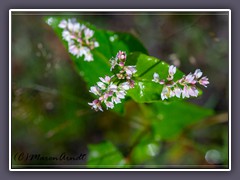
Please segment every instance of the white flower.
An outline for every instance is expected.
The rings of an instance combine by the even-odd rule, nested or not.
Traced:
[[[185,82],[187,83],[194,84],[196,83],[194,75],[193,76],[190,72],[185,78]]]
[[[96,100],[99,100],[88,104],[92,105],[92,108],[96,110],[96,111],[99,110],[101,103],[105,104],[107,109],[110,108],[110,109],[114,108],[114,104],[116,104],[121,103],[121,99],[124,99],[126,95],[126,91],[134,87],[135,83],[131,78],[133,74],[137,72],[136,67],[137,66],[125,66],[125,62],[124,64],[123,61],[119,61],[118,57],[110,59],[111,66],[112,64],[111,70],[117,65],[119,65],[119,72],[114,75],[110,77],[111,76],[99,77],[100,81],[98,83],[97,81],[97,86],[93,86],[90,88],[90,92],[100,97]],[[124,58],[127,56],[121,51],[116,55],[120,58]],[[74,52],[76,51],[73,47],[72,50]],[[120,63],[123,63],[123,66],[120,66]],[[121,81],[118,80],[121,79]]]
[[[121,61],[125,61],[126,59],[126,52],[122,51],[120,51],[117,53],[117,57],[116,55],[117,59],[119,59]]]
[[[185,97],[189,98],[190,96],[189,97],[188,87],[186,86],[184,86],[184,89],[182,91],[182,97],[185,98]]]
[[[111,77],[107,76],[105,76],[105,78],[100,77],[99,79],[103,82],[107,84],[109,84],[111,80]]]
[[[182,92],[180,88],[179,87],[175,87],[177,88],[174,88],[174,92],[176,96],[176,97],[180,98]]]
[[[63,39],[69,42],[71,39],[71,33],[69,31],[65,30],[62,32],[62,35]]]
[[[128,77],[130,79],[134,73],[135,75],[136,71],[137,73],[136,66],[125,66],[124,69],[127,75],[127,79]]]
[[[121,100],[117,97],[113,96],[112,98],[112,102],[117,103],[115,104],[121,103]]]
[[[129,82],[125,82],[119,85],[121,89],[128,90],[131,88],[130,85],[130,83]]]
[[[110,92],[111,91],[116,92],[118,87],[116,84],[110,83],[110,84],[108,88]]]
[[[67,41],[68,42],[68,46],[69,52],[77,57],[77,58],[80,57],[84,56],[84,61],[88,61],[89,62],[94,60],[91,51],[92,50],[96,47],[99,47],[99,43],[93,39],[93,37],[94,31],[89,29],[84,25],[79,24],[76,19],[69,19],[66,21],[67,20],[62,20],[59,24],[58,26],[63,29],[62,35],[63,39]],[[85,35],[84,36],[84,37],[81,36]]]
[[[105,90],[106,89],[106,85],[102,82],[97,82],[97,85],[102,89],[100,90]]]
[[[96,40],[94,43],[94,47],[99,47],[99,44]]]
[[[87,27],[84,31],[85,38],[88,39],[90,39],[93,35],[94,33],[95,32],[89,29]]]
[[[59,27],[63,29],[65,29],[67,27],[68,23],[66,20],[62,20],[58,26]]]
[[[116,97],[120,99],[121,99],[125,98],[125,94],[126,96],[125,91],[121,90],[116,92]]]
[[[99,111],[103,111],[101,105],[100,101],[96,99],[96,101],[95,99],[92,103],[88,103],[91,107],[92,105],[92,109],[94,109],[96,111],[101,110]]]
[[[161,93],[161,99],[163,100],[168,98],[169,90],[170,89],[166,86],[164,86]]]
[[[159,76],[159,74],[158,73],[154,73],[153,76],[153,80],[151,81],[156,82],[158,83],[160,79]]]
[[[209,81],[207,77],[205,77],[207,76],[203,77],[199,80],[199,84],[203,85],[204,87],[208,87],[205,85],[209,84]]]
[[[200,69],[196,69],[194,73],[194,75],[196,78],[197,79],[201,77],[203,73],[202,73]]]
[[[176,67],[173,65],[172,64],[169,68],[169,75],[172,76],[176,73]]]
[[[101,94],[100,91],[99,87],[95,86],[93,86],[91,87],[89,92],[93,93],[94,94],[99,96]]]
[[[113,102],[109,101],[106,101],[105,103],[107,107],[107,110],[109,108],[113,109],[114,105]]]
[[[89,50],[86,54],[85,52],[85,56],[84,60],[89,62],[92,61],[93,61],[93,56],[90,52]]]

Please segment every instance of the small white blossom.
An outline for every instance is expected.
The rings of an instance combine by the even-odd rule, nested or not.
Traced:
[[[89,29],[85,29],[84,32],[85,38],[90,39],[93,35],[94,33],[95,32]]]
[[[172,64],[169,68],[169,75],[172,76],[176,73],[176,67],[173,65]]]
[[[167,99],[170,95],[170,88],[166,86],[164,86],[161,93],[161,98],[162,100]]]
[[[182,91],[182,97],[185,98],[185,97],[189,98],[190,96],[189,97],[188,87],[186,86],[184,86],[184,89]]]
[[[97,101],[93,103],[89,103],[89,105],[91,105],[93,109],[98,110],[99,110],[99,102],[101,106],[101,104],[105,104],[106,108],[110,108],[110,109],[114,108],[114,104],[116,104],[121,103],[121,99],[125,98],[127,92],[126,91],[132,88],[134,88],[135,82],[131,79],[133,75],[137,72],[136,67],[137,66],[125,66],[126,57],[126,53],[122,51],[119,51],[116,56],[115,58],[111,58],[110,60],[111,66],[111,70],[116,66],[118,66],[119,70],[119,72],[114,75],[110,77],[111,76],[99,77],[100,81],[96,83],[97,85],[98,86],[93,86],[90,88],[90,92],[98,96],[98,101]]]
[[[129,78],[130,79],[131,78],[133,74],[135,74],[137,70],[136,71],[136,66],[125,66],[124,69],[126,73],[128,79]]]
[[[58,26],[63,29],[62,35],[63,39],[67,41],[68,43],[69,52],[77,57],[77,58],[80,57],[84,56],[84,61],[88,61],[89,62],[94,60],[91,51],[92,50],[97,47],[99,47],[99,43],[93,38],[94,32],[94,31],[86,27],[85,25],[78,23],[76,19],[71,19],[65,20],[65,19],[61,21]]]
[[[97,82],[97,85],[102,89],[100,90],[105,90],[106,89],[106,85],[102,82]]]
[[[158,73],[154,73],[153,76],[153,80],[151,80],[157,83],[159,82],[160,78],[159,79],[159,74]]]
[[[162,100],[170,98],[175,96],[179,98],[180,98],[182,94],[182,98],[188,98],[192,96],[195,97],[197,97],[199,93],[198,89],[196,88],[196,84],[199,83],[199,84],[205,86],[203,87],[208,87],[205,85],[209,84],[208,78],[206,76],[201,78],[202,79],[198,80],[202,75],[203,74],[201,70],[200,69],[196,69],[194,73],[195,74],[190,73],[186,76],[184,76],[180,79],[176,81],[173,81],[173,76],[176,72],[176,67],[172,65],[170,65],[168,73],[169,73],[167,79],[166,77],[166,81],[164,80],[160,80],[159,75],[156,73],[153,74],[153,78],[152,81],[164,85],[161,94],[161,98]],[[182,86],[182,90],[181,88]]]
[[[193,76],[190,72],[185,78],[185,80],[187,83],[194,84],[196,83],[194,75]]]
[[[196,69],[194,73],[194,74],[196,78],[197,79],[201,77],[203,73],[202,73],[200,69]]]
[[[107,76],[105,76],[105,78],[100,77],[99,79],[103,82],[109,84],[111,80],[111,77]]]
[[[66,20],[62,20],[58,26],[63,29],[65,29],[67,27],[68,23]]]
[[[114,105],[113,102],[109,101],[106,101],[105,103],[107,107],[108,110],[108,108],[113,109]]]
[[[121,102],[120,98],[114,96],[113,95],[112,100],[115,104],[121,103]]]
[[[203,85],[204,87],[208,87],[205,85],[209,84],[208,78],[205,76],[206,77],[202,77],[199,81],[199,84]]]
[[[65,29],[62,33],[62,35],[63,39],[64,39],[69,42],[70,40],[71,42],[71,38],[72,36],[70,32],[66,30]]]
[[[103,111],[101,105],[100,101],[96,99],[96,101],[95,99],[92,103],[88,103],[91,107],[92,105],[92,109],[94,109],[96,111],[101,110],[99,111]]]
[[[93,86],[91,87],[89,92],[90,92],[96,95],[100,95],[100,91],[99,87],[95,86]]]
[[[177,88],[174,88],[174,92],[176,96],[176,97],[180,98],[182,92],[180,88],[179,87],[175,87]]]

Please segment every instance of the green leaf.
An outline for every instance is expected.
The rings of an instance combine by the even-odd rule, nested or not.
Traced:
[[[123,156],[112,143],[108,142],[102,142],[104,143],[96,144],[92,144],[88,146],[89,150],[89,153],[87,162],[87,166],[90,168],[120,168],[127,167],[126,161],[125,160]]]
[[[140,41],[135,37],[131,34],[127,33],[119,32],[106,31],[106,36],[108,37],[109,41],[110,48],[113,55],[116,55],[119,50],[124,51],[128,54],[132,52],[141,52],[145,54],[149,54],[148,53],[146,49]]]
[[[99,77],[105,77],[106,75],[110,76],[114,74],[110,70],[110,64],[109,59],[116,56],[116,55],[119,50],[126,51],[128,54],[132,51],[137,51],[147,53],[146,49],[144,47],[137,38],[130,34],[126,33],[115,32],[98,29],[94,26],[88,23],[82,21],[78,21],[94,31],[94,36],[95,40],[99,43],[99,47],[94,48],[91,52],[95,61],[89,62],[84,61],[84,57],[80,57],[78,58],[69,53],[72,61],[74,62],[75,68],[78,73],[87,83],[88,88],[94,85],[99,81]],[[46,17],[45,19],[47,23],[51,26],[57,35],[64,45],[68,52],[68,43],[62,38],[62,34],[63,30],[58,27],[59,23],[64,19],[68,19],[70,17],[66,18],[60,17]],[[122,113],[124,108],[123,109],[124,103],[118,105],[118,107],[113,109],[114,111]]]
[[[153,119],[152,123],[152,127],[154,131],[155,137],[155,139],[159,140],[166,139],[171,139],[175,138],[187,127],[204,119],[213,114],[213,111],[196,105],[181,101],[177,101],[175,102],[162,102],[152,103],[149,108],[149,111],[151,108],[151,112],[152,114],[151,119]]]

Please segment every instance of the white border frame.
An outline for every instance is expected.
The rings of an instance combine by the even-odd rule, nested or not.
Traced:
[[[10,9],[9,12],[9,171],[231,171],[231,10],[229,9]],[[63,11],[74,12],[87,12],[91,11],[96,12],[110,12],[108,11],[115,12],[220,12],[224,11],[229,13],[229,134],[229,140],[228,138],[229,144],[229,153],[228,151],[229,168],[227,169],[124,169],[126,168],[120,169],[12,169],[11,158],[12,160],[11,153],[12,155],[11,142],[11,122],[12,118],[11,113],[12,108],[11,107],[12,103],[11,96],[11,62],[11,36],[12,31],[11,27],[12,20],[11,15],[12,17],[12,12],[65,12]]]

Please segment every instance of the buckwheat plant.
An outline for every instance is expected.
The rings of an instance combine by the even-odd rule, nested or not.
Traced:
[[[186,77],[185,75],[180,79],[176,81],[173,80],[174,76],[174,75],[176,72],[176,67],[172,65],[169,67],[168,73],[169,73],[167,78],[165,79],[167,80],[161,79],[160,80],[159,74],[155,73],[153,75],[153,81],[162,85],[164,85],[161,94],[161,98],[162,100],[170,98],[175,96],[179,98],[181,98],[181,94],[182,96],[182,98],[188,98],[192,96],[195,97],[197,97],[199,92],[196,87],[197,84],[199,84],[205,87],[207,87],[207,84],[209,84],[208,78],[206,76],[202,77],[202,73],[203,74],[200,69],[196,69],[194,73],[189,73]]]
[[[95,111],[99,111],[97,110],[103,111],[102,104],[105,104],[106,108],[110,108],[110,109],[114,108],[114,104],[122,103],[121,102],[121,100],[125,98],[127,90],[134,87],[134,82],[132,79],[133,76],[136,72],[136,66],[126,66],[125,64],[127,56],[126,53],[127,52],[119,51],[116,56],[116,57],[110,59],[111,68],[110,71],[113,71],[115,68],[117,73],[116,73],[110,77],[111,76],[99,77],[100,81],[96,85],[91,87],[89,92],[90,92],[97,96],[97,99],[90,103],[88,103]]]
[[[63,29],[62,36],[64,40],[68,42],[68,48],[69,52],[78,58],[84,55],[84,61],[93,61],[93,56],[91,52],[94,48],[99,47],[99,43],[93,38],[94,32],[95,31],[91,30],[84,25],[77,22],[76,19],[71,19],[65,20],[65,19],[61,21],[58,26]]]

